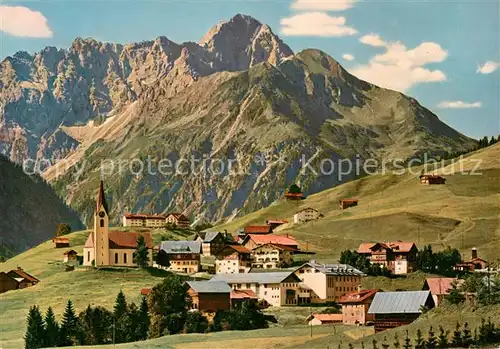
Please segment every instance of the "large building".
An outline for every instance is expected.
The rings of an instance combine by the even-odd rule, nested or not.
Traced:
[[[170,264],[169,269],[176,272],[189,273],[187,274],[197,273],[200,269],[200,265],[201,243],[198,241],[163,241],[161,244],[160,249],[167,253]]]
[[[122,222],[124,227],[136,227],[157,228],[161,228],[166,226],[166,216],[162,215],[137,214],[127,213],[123,215]]]
[[[251,251],[244,247],[240,245],[228,245],[216,253],[216,259],[215,263],[216,267],[216,274],[226,274],[247,273],[251,269],[252,263],[251,255]]]
[[[151,233],[147,232],[146,233],[109,231],[109,211],[105,198],[103,182],[101,181],[98,194],[96,208],[94,215],[94,230],[90,233],[84,246],[83,265],[99,267],[115,266],[132,267],[137,266],[133,259],[133,255],[136,250],[138,238],[142,235],[148,250],[149,264],[151,267],[153,263],[152,246],[152,238]]]
[[[294,271],[294,274],[308,287],[314,292],[311,301],[314,303],[321,303],[335,301],[348,293],[358,290],[361,284],[361,278],[366,275],[355,268],[345,264],[322,264],[314,261],[306,263]]]
[[[374,316],[375,326],[375,332],[378,332],[393,328],[410,324],[420,316],[424,307],[430,309],[435,307],[433,297],[429,291],[405,291],[401,292],[377,292],[367,313]]]
[[[416,270],[416,261],[418,249],[414,242],[394,241],[396,242],[374,243],[364,243],[359,246],[358,253],[367,257],[372,264],[376,264],[384,266],[390,270],[392,274],[397,274],[395,275],[411,273]]]
[[[256,273],[234,274],[217,274],[209,281],[224,281],[228,283],[230,287],[236,290],[251,290],[258,298],[266,301],[269,305],[278,307],[288,305],[295,305],[310,302],[310,293],[308,289],[302,285],[298,277],[290,272],[271,272],[267,273]]]
[[[293,261],[293,254],[298,251],[296,247],[291,246],[272,243],[265,243],[267,244],[260,245],[254,248],[251,252],[252,257],[253,261],[251,266],[255,268],[270,269],[274,269],[288,267],[292,265]]]
[[[373,321],[374,319],[373,315],[368,315],[368,311],[371,304],[376,293],[380,291],[376,289],[369,290],[361,290],[349,293],[341,297],[338,302],[342,307],[342,315],[343,323],[347,325],[365,325],[369,321]]]
[[[189,218],[188,217],[181,213],[170,213],[166,216],[165,220],[167,224],[174,225],[177,227],[182,228],[189,228],[191,224],[191,222]]]
[[[296,224],[303,223],[310,221],[312,221],[318,219],[322,216],[320,212],[313,208],[309,207],[301,210],[294,214],[293,218],[293,222]]]

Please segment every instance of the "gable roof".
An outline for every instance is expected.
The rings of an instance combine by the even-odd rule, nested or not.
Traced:
[[[232,289],[225,281],[215,281],[209,280],[211,281],[186,281],[186,284],[191,288],[197,293],[231,293]]]
[[[162,241],[161,244],[160,249],[165,251],[168,254],[182,254],[201,253],[201,243],[198,241]]]
[[[316,212],[320,212],[318,210],[311,207],[307,207],[305,208],[304,208],[296,212],[295,214],[300,213],[307,210],[311,210]]]
[[[224,250],[228,249],[232,249],[234,251],[238,253],[245,254],[249,254],[252,252],[247,248],[246,247],[239,245],[227,245],[223,247],[223,248],[216,252],[216,256],[217,255],[221,254]]]
[[[445,295],[449,294],[449,292],[453,287],[453,283],[459,285],[464,281],[457,278],[426,278],[424,285],[424,289],[428,289],[433,295]]]
[[[250,225],[244,228],[244,233],[247,234],[268,234],[272,232],[272,230],[270,226],[266,225]]]
[[[109,249],[131,249],[137,247],[137,241],[139,236],[141,235],[144,237],[147,248],[152,248],[152,236],[150,232],[145,232],[141,233],[135,232],[125,232],[111,231],[108,233],[109,241]],[[91,232],[88,237],[84,246],[86,248],[94,248],[94,234]]]
[[[358,253],[366,254],[371,252],[376,249],[380,246],[386,249],[389,249],[394,252],[402,252],[404,253],[409,252],[416,246],[414,242],[392,241],[394,242],[388,242],[364,243],[360,244],[358,249]]]
[[[284,280],[293,275],[298,281],[299,279],[294,274],[290,271],[288,272],[249,273],[229,274],[216,274],[209,282],[218,281],[224,281],[231,284],[238,283],[244,284],[245,283],[273,284],[280,283]]]
[[[301,269],[307,266],[311,267],[327,275],[338,276],[365,276],[365,274],[359,270],[349,265],[345,264],[324,264],[318,263],[314,261],[310,261],[297,268],[296,271]]]
[[[421,307],[429,301],[434,302],[431,295],[430,291],[406,291],[402,292],[377,292],[368,311],[369,314],[384,314],[407,313],[421,313]]]
[[[422,174],[418,177],[421,178],[430,178],[439,179],[443,179],[445,178],[441,176],[436,174]]]
[[[265,243],[267,244],[260,245],[254,248],[253,250],[255,250],[268,246],[281,250],[288,251],[293,252],[291,251],[295,251],[299,250],[295,247],[293,246],[279,244],[273,243]]]
[[[318,320],[324,323],[335,322],[342,322],[343,320],[343,314],[313,314],[307,318],[310,320],[313,318]]]
[[[340,298],[337,302],[341,304],[344,303],[359,303],[363,302],[373,296],[378,292],[381,291],[378,289],[369,289],[365,290],[362,290],[348,293]]]
[[[52,239],[52,242],[55,243],[69,243],[69,238],[63,237],[56,237]]]
[[[246,238],[244,240],[244,244],[249,240],[253,240],[256,244],[261,245],[271,243],[279,244],[281,245],[298,246],[298,242],[293,238],[286,236],[277,235],[271,234],[262,235],[256,234],[248,234]]]
[[[360,201],[358,199],[350,198],[346,198],[344,199],[340,199],[339,202],[356,202]]]
[[[40,280],[29,274],[22,269],[20,268],[16,269],[14,269],[8,272],[7,275],[14,278],[16,277],[12,275],[14,275],[32,282],[39,282]]]
[[[177,220],[179,221],[190,222],[189,218],[183,214],[182,213],[178,213],[175,212],[167,214],[166,218],[172,216]]]
[[[76,251],[71,249],[72,250],[69,250],[63,253],[63,255],[68,255],[72,254],[73,255],[78,254]]]

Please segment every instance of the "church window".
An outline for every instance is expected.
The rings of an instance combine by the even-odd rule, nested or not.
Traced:
[[[118,264],[118,253],[115,253],[115,264]]]
[[[88,251],[87,256],[88,257],[87,259],[90,263],[90,251]]]
[[[127,255],[128,254],[124,253],[124,264],[128,263],[127,262]]]
[[[104,227],[104,219],[101,219],[100,222],[100,227]]]

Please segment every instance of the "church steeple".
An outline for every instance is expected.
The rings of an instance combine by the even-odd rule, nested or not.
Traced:
[[[100,183],[98,195],[97,200],[96,209],[96,213],[100,211],[102,206],[107,215],[108,213],[109,215],[108,207],[105,196],[104,189],[104,184],[102,180],[101,179]]]

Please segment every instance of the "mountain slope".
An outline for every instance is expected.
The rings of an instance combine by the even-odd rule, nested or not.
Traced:
[[[76,213],[69,208],[57,197],[52,188],[39,177],[24,174],[22,168],[15,165],[0,154],[0,212],[2,212],[2,219],[0,219],[0,257],[9,257],[16,253],[23,251],[53,236],[59,223],[69,223],[73,229],[81,229],[82,225]]]

